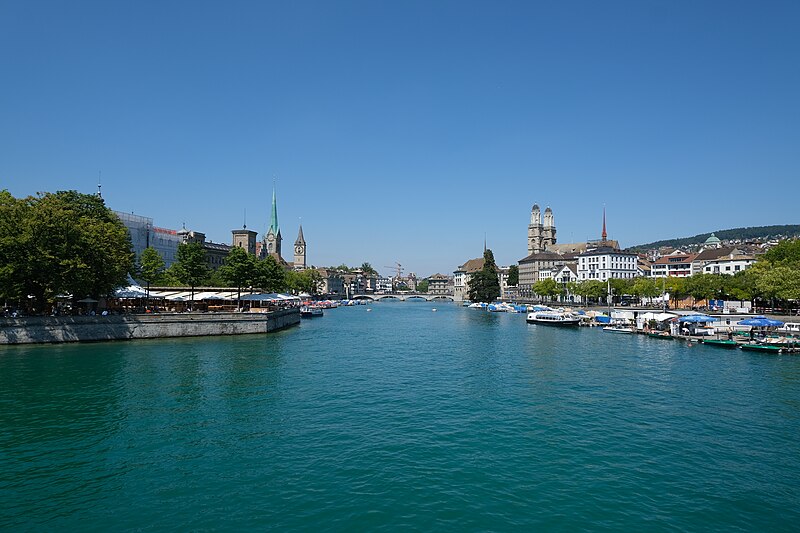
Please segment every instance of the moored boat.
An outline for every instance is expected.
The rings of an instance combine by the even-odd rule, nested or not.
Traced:
[[[674,339],[674,337],[670,334],[665,332],[661,333],[657,333],[651,332],[646,334],[648,335],[647,336],[652,338],[667,339]]]
[[[301,318],[312,318],[314,317],[323,316],[323,309],[319,307],[313,306],[304,306],[300,308],[300,314]]]
[[[526,318],[526,322],[536,324],[541,324],[559,326],[578,326],[581,320],[581,318],[570,313],[554,310],[540,310],[528,314]]]
[[[634,332],[633,328],[625,326],[616,325],[607,326],[602,328],[604,332],[616,333],[627,334],[631,334]]]
[[[735,349],[740,345],[736,341],[730,340],[706,339],[701,340],[702,344],[724,348],[729,349]]]
[[[767,345],[761,344],[744,344],[740,346],[742,350],[751,351],[755,351],[763,353],[778,354],[782,353],[783,348],[776,346]]]

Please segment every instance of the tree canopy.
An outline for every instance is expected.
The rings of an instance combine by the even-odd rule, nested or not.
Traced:
[[[192,303],[194,299],[194,289],[206,279],[209,273],[207,265],[205,251],[200,243],[182,243],[178,245],[176,261],[170,268],[172,273],[178,281],[191,287],[192,297]]]
[[[509,268],[507,282],[509,286],[517,286],[519,282],[519,269],[518,265],[511,265]]]
[[[147,296],[149,299],[149,290],[151,283],[155,283],[162,275],[165,269],[165,262],[157,250],[151,247],[147,247],[141,254],[139,259],[138,274],[139,278],[146,283]]]
[[[1,191],[0,199],[0,290],[5,298],[42,313],[57,295],[69,294],[76,300],[89,296],[96,298],[109,295],[115,288],[126,284],[128,274],[134,270],[134,258],[127,230],[117,216],[106,207],[102,198],[73,191],[59,191],[55,193],[41,193],[34,197],[16,199],[6,191]]]
[[[547,278],[533,283],[532,289],[535,293],[548,299],[551,299],[560,293],[562,289],[554,278]]]
[[[491,302],[500,296],[500,287],[497,272],[497,268],[493,254],[491,250],[487,249],[484,253],[484,264],[482,269],[472,274],[468,283],[468,297],[471,301],[478,302]]]

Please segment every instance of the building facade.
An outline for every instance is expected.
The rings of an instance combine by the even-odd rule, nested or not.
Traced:
[[[437,295],[447,295],[451,294],[450,290],[452,285],[451,282],[451,278],[442,274],[438,273],[431,276],[427,279],[428,283],[428,294]]]
[[[651,277],[687,277],[692,275],[693,269],[693,264],[696,254],[691,254],[676,250],[671,253],[661,257],[651,264]]]
[[[577,274],[580,281],[591,280],[605,281],[609,279],[628,279],[636,277],[638,269],[638,254],[631,252],[623,252],[610,247],[603,247],[583,253],[578,256]]]
[[[256,255],[256,250],[257,232],[247,229],[245,224],[244,229],[232,230],[232,247],[237,247],[242,248],[248,253],[252,255]]]
[[[543,252],[534,253],[518,261],[519,274],[518,293],[521,298],[530,298],[534,296],[533,285],[539,281],[539,275],[540,271],[551,269],[565,265],[565,261],[562,255],[552,252],[543,251]]]
[[[211,270],[215,270],[223,265],[226,258],[232,247],[228,245],[220,243],[216,243],[206,240],[206,235],[201,232],[188,230],[184,227],[176,233],[184,244],[192,244],[196,243],[201,245],[205,253],[207,267]]]
[[[472,275],[483,268],[484,262],[484,257],[480,257],[468,261],[461,265],[454,271],[453,284],[453,299],[458,302],[468,300],[468,285]]]
[[[700,253],[695,256],[692,262],[692,275],[702,273],[734,273],[738,271],[743,270],[749,266],[754,262],[754,257],[735,247],[725,247],[715,246],[710,248],[705,247]],[[732,266],[739,266],[739,269],[725,271],[724,266]],[[715,272],[714,267],[715,263],[716,267],[723,266],[722,270]],[[742,261],[735,261],[735,258],[742,258]],[[706,269],[707,266],[713,267],[710,269]]]
[[[708,274],[724,274],[733,275],[748,268],[756,262],[756,257],[747,255],[732,255],[730,256],[722,257],[704,264],[702,272]]]
[[[136,256],[137,263],[143,251],[148,247],[153,247],[161,256],[167,268],[176,261],[178,245],[181,241],[176,230],[168,229],[155,226],[152,218],[133,214],[114,211],[115,215],[119,218],[128,230],[133,250]]]

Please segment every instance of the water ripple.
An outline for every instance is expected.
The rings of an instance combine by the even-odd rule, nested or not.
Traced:
[[[494,531],[522,529],[677,531],[793,530],[800,521],[800,358],[760,356],[642,338],[608,335],[596,330],[564,330],[526,325],[522,316],[486,314],[458,307],[405,302],[334,310],[295,329],[265,336],[0,349],[0,529],[160,530],[165,529],[487,530]]]

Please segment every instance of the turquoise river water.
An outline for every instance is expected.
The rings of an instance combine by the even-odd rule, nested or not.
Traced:
[[[800,357],[760,355],[630,335],[616,335],[589,328],[567,330],[526,324],[523,315],[491,314],[446,303],[395,302],[336,309],[292,329],[269,335],[10,348],[0,349],[0,531],[179,530],[401,530],[514,531],[524,529],[568,531],[797,531],[800,526]]]

